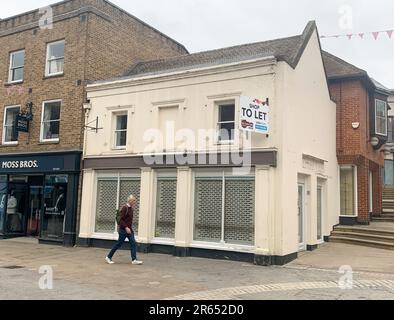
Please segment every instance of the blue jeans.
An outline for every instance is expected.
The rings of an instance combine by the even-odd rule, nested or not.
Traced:
[[[128,239],[130,244],[132,261],[137,260],[137,248],[135,239],[133,231],[130,235],[123,229],[119,229],[119,238],[116,244],[108,256],[108,258],[112,260],[113,257],[117,250],[119,250],[122,246],[126,239]]]

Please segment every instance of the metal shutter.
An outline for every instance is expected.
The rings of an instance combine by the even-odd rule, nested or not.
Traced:
[[[156,221],[155,237],[174,239],[175,237],[176,204],[177,180],[175,179],[158,179],[157,184],[157,198]]]
[[[103,180],[99,179],[97,187],[96,222],[96,227],[95,231],[101,233],[114,233],[116,226],[116,213],[117,199],[118,180]]]
[[[221,242],[222,216],[222,187],[223,189],[222,178],[218,179],[196,179],[195,202],[195,211],[194,234],[194,240],[198,241]]]

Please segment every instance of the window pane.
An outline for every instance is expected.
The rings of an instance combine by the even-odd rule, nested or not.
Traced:
[[[114,233],[116,228],[117,193],[118,186],[118,182],[117,178],[110,180],[98,180],[97,190],[96,213],[96,223],[95,232],[104,233]]]
[[[60,102],[55,102],[45,103],[44,110],[44,121],[60,120],[60,112],[61,102],[59,101]]]
[[[49,62],[49,74],[62,73],[63,73],[64,69],[64,59],[58,59]]]
[[[6,117],[4,131],[4,142],[17,142],[18,140],[18,134],[15,129],[15,124],[16,118],[19,113],[20,109],[21,108],[17,107],[15,108],[10,108],[6,109]]]
[[[13,69],[12,72],[12,77],[11,81],[19,81],[23,80],[24,74],[24,68],[16,68],[18,69]]]
[[[219,106],[219,122],[235,121],[235,105],[233,104],[229,105],[223,105]]]
[[[224,237],[226,243],[236,244],[253,245],[254,243],[255,226],[254,222],[255,202],[255,184],[254,180],[232,180],[226,179],[225,184],[225,215],[224,220],[225,222]]]
[[[140,180],[131,179],[125,178],[121,178],[120,185],[120,197],[119,202],[120,206],[122,206],[126,203],[128,198],[130,195],[134,195],[137,199],[137,203],[134,205],[133,210],[134,213],[133,218],[133,230],[136,236],[138,233],[139,219],[140,197],[140,184],[141,186]]]
[[[175,231],[176,209],[176,200],[177,184],[177,180],[160,180],[160,179],[156,182],[158,183],[157,190],[157,198],[156,219],[156,223],[155,236],[162,238],[168,238],[172,239],[175,238]]]
[[[354,192],[355,188],[354,173],[354,168],[341,168],[340,181],[340,189],[341,215],[355,215],[355,207]]]
[[[45,207],[43,220],[42,225],[42,230],[41,234],[43,238],[52,239],[59,239],[63,238],[64,223],[64,219],[66,214],[67,206],[67,196],[68,176],[46,176],[45,181],[44,204]]]
[[[322,200],[322,188],[319,187],[317,190],[317,240],[322,240]]]
[[[22,52],[14,53],[12,55],[12,68],[14,68],[24,66],[24,59],[25,53],[24,51],[20,51]]]
[[[194,240],[200,241],[217,242],[221,242],[222,222],[222,180],[197,179],[196,183],[195,200],[195,210],[194,233]]]
[[[116,147],[125,147],[127,142],[127,132],[125,131],[119,131],[121,132],[116,132]]]
[[[382,117],[386,117],[386,106],[385,102],[377,100],[376,105],[376,115]]]
[[[393,160],[385,160],[384,171],[384,181],[385,185],[389,186],[393,186],[394,184],[394,164]]]
[[[219,135],[219,141],[225,141],[234,140],[234,135],[235,123],[227,123],[223,124],[220,124],[219,130],[220,128]]]
[[[53,59],[60,58],[64,57],[64,53],[65,43],[63,42],[58,42],[60,43],[53,44],[49,44],[49,59]]]
[[[60,127],[60,123],[59,121],[55,121],[53,122],[47,122],[43,124],[43,138],[46,139],[59,139],[60,135],[59,133]]]
[[[119,115],[121,116],[117,116],[117,130],[127,130],[127,119],[128,119],[127,115]]]

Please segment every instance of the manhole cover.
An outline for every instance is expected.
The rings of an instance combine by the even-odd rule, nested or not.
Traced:
[[[7,269],[22,269],[25,267],[19,266],[5,266],[0,268]]]

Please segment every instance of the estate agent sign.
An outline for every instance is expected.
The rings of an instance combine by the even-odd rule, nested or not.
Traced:
[[[268,99],[264,101],[257,99],[244,96],[240,96],[240,129],[243,130],[263,134],[269,134],[269,103]]]

